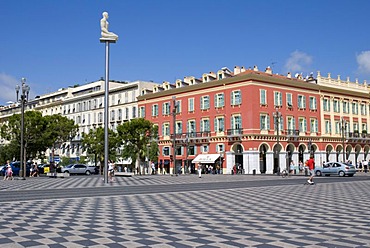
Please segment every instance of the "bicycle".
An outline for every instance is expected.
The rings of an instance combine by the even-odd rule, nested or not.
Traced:
[[[282,171],[280,172],[282,173],[280,173],[283,179],[284,178],[289,176],[289,172],[285,169]]]

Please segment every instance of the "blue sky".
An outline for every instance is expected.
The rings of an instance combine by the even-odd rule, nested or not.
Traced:
[[[185,0],[181,1],[165,0],[124,0],[60,0],[56,1],[42,0],[0,0],[2,31],[0,46],[0,104],[15,100],[15,86],[24,76],[31,88],[31,96],[39,95],[55,91],[60,88],[94,81],[104,76],[104,45],[99,42],[101,13],[106,10],[109,14],[109,30],[119,35],[118,43],[111,45],[110,80],[152,80],[156,82],[168,81],[174,83],[176,79],[186,76],[201,77],[202,73],[214,71],[226,66],[231,69],[236,65],[248,67],[256,65],[262,70],[268,66],[273,66],[274,73],[286,74],[287,72],[308,74],[319,70],[324,77],[330,72],[333,78],[340,74],[342,79],[349,77],[351,81],[370,81],[370,44],[369,19],[370,1],[363,0],[351,1],[340,1],[318,0],[303,1],[287,0],[282,1],[270,0],[259,1],[241,0]]]

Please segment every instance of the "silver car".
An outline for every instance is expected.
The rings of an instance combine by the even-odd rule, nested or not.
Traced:
[[[346,175],[352,177],[356,172],[355,166],[349,164],[338,162],[326,162],[328,163],[324,163],[322,167],[316,167],[315,170],[315,175],[318,176],[324,175],[327,176],[333,175],[346,176]]]
[[[64,167],[61,170],[62,173],[77,174],[84,174],[89,175],[95,173],[95,167],[91,166],[88,166],[84,164],[71,164]]]

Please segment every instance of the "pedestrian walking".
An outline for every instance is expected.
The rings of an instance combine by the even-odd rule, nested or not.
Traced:
[[[306,181],[310,184],[314,184],[313,179],[314,175],[315,163],[313,156],[312,155],[308,161],[307,160],[307,165],[309,170],[310,176],[308,180]]]
[[[114,178],[115,164],[112,162],[114,161],[109,160],[108,165],[108,176],[110,181],[114,181],[114,180],[113,176]]]
[[[7,164],[7,165],[5,173],[4,180],[13,180],[13,173],[12,168],[10,164],[10,162],[8,159]]]
[[[202,167],[201,163],[198,163],[198,174],[199,178],[201,178],[202,168]]]

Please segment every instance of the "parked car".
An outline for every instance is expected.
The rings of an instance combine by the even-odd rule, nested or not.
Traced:
[[[40,164],[36,167],[38,167],[38,172],[39,174],[43,174],[49,172],[49,166],[51,165],[47,164]]]
[[[88,175],[96,173],[95,172],[95,167],[93,166],[88,166],[84,164],[70,164],[65,167],[61,168],[61,172],[63,173],[78,174],[84,174]]]
[[[328,163],[324,163],[322,167],[316,167],[315,170],[315,175],[318,176],[324,175],[327,176],[333,175],[346,176],[346,175],[352,177],[356,172],[355,166],[349,164],[338,162],[326,162]]]
[[[20,170],[20,161],[13,161],[15,162],[11,162],[10,164],[12,168],[13,174],[13,176],[19,176]],[[30,174],[31,163],[30,162],[26,162],[26,176],[28,177]],[[2,165],[0,168],[0,173],[2,177],[3,175],[4,177],[7,166],[7,165]]]

